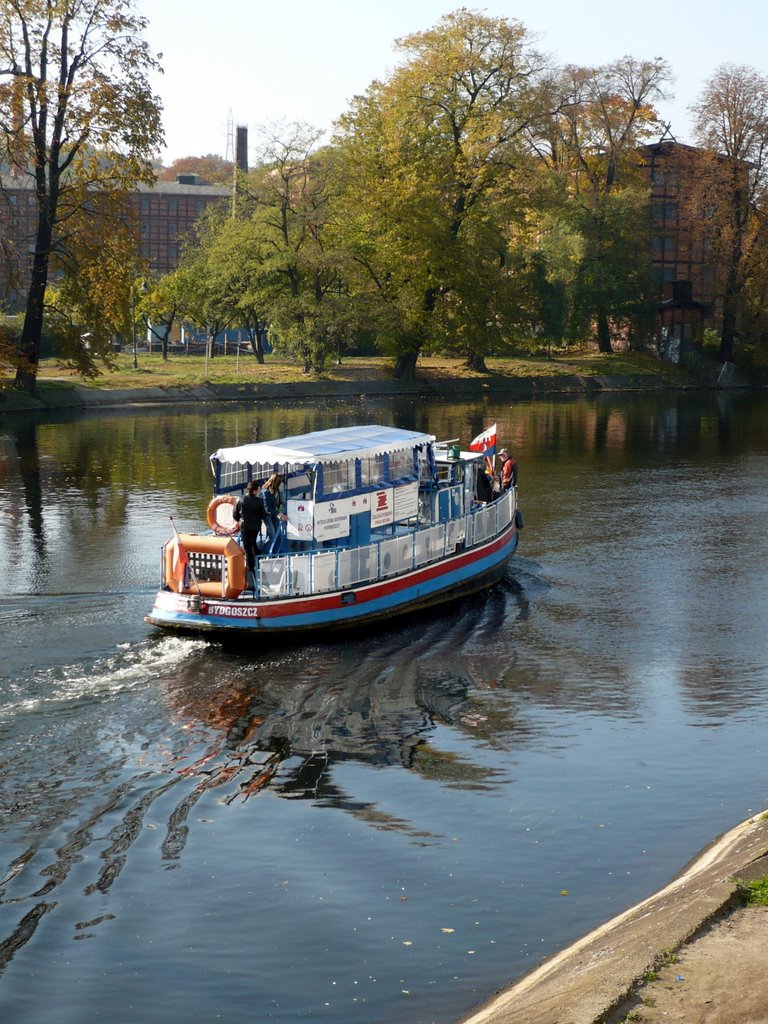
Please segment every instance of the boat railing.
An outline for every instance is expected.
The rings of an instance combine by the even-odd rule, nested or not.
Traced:
[[[308,595],[338,590],[395,576],[443,558],[462,549],[469,549],[486,542],[501,532],[511,523],[516,511],[516,493],[513,488],[488,506],[477,506],[462,517],[426,527],[398,536],[389,536],[355,548],[293,553],[260,558],[258,562],[257,596],[263,599]]]

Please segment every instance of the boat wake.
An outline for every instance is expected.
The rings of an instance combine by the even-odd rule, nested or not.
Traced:
[[[112,699],[127,691],[135,690],[177,671],[192,658],[197,657],[210,646],[205,640],[168,636],[157,639],[150,639],[137,644],[119,644],[113,654],[90,661],[84,660],[65,665],[51,666],[38,670],[25,678],[12,680],[5,688],[5,697],[0,708],[0,722],[20,714],[52,711],[89,702],[99,702]]]

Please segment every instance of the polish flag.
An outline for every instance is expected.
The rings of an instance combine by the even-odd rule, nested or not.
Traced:
[[[469,446],[469,450],[475,452],[482,452],[489,456],[495,455],[495,449],[497,438],[497,424],[494,424],[476,437]]]

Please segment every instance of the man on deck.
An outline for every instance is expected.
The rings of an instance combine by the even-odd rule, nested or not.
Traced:
[[[511,457],[506,449],[502,448],[498,454],[501,460],[500,475],[500,481],[502,493],[517,483],[517,461]]]
[[[248,572],[253,574],[258,553],[258,542],[262,526],[266,516],[265,507],[259,493],[261,489],[261,482],[252,480],[246,485],[246,493],[237,503],[234,514],[234,518],[241,523],[241,541],[246,557]]]

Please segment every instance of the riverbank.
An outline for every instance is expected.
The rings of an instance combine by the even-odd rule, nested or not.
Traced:
[[[768,813],[749,819],[722,836],[696,858],[664,889],[600,927],[548,960],[487,1002],[480,1010],[463,1019],[462,1024],[621,1024],[625,1021],[673,1024],[756,1024],[768,1021],[768,987],[765,982],[765,950],[768,937],[768,907],[744,906],[737,882],[763,878],[768,872]]]
[[[698,390],[703,388],[748,387],[748,382],[736,378],[730,365],[724,370],[713,365],[708,372],[698,376],[649,356],[625,352],[606,356],[589,353],[571,357],[488,360],[488,373],[469,372],[460,359],[420,359],[414,380],[395,379],[384,360],[371,358],[349,359],[318,377],[303,376],[296,364],[273,359],[262,365],[217,356],[215,374],[201,359],[177,357],[168,361],[144,355],[138,371],[123,357],[116,371],[85,383],[50,361],[42,365],[35,396],[25,396],[8,387],[0,389],[0,414],[189,403],[198,404],[257,401],[279,401],[383,395],[423,397],[447,396],[474,401],[485,396],[528,399],[546,395],[573,395],[620,391]]]

